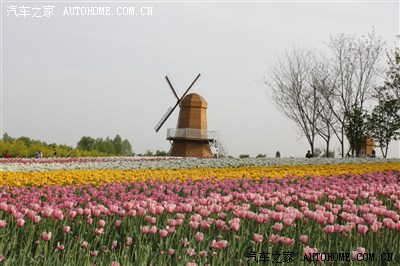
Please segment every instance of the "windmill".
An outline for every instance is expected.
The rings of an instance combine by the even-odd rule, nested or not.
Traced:
[[[200,74],[199,73],[181,97],[178,96],[167,75],[165,78],[177,101],[175,105],[167,110],[167,111],[154,128],[157,133],[179,104],[180,107],[179,117],[178,119],[177,128],[169,129],[167,131],[167,138],[171,143],[170,156],[189,157],[201,157],[226,156],[226,148],[224,148],[222,139],[218,131],[208,131],[207,126],[207,112],[208,104],[204,98],[198,94],[194,93],[187,94],[199,78]]]

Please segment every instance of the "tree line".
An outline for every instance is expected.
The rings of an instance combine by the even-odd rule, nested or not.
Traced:
[[[333,36],[326,42],[327,52],[324,53],[313,48],[296,47],[291,50],[286,50],[278,61],[269,68],[265,81],[271,92],[271,98],[276,107],[295,124],[300,133],[305,136],[310,146],[310,150],[314,155],[316,138],[322,139],[325,144],[325,153],[328,158],[331,151],[330,146],[334,138],[340,143],[340,153],[342,157],[346,155],[360,156],[361,148],[367,136],[372,138],[381,150],[383,158],[387,156],[388,148],[390,142],[400,137],[400,49],[397,44],[394,50],[386,52],[387,60],[387,67],[383,69],[380,63],[385,52],[385,42],[372,31],[367,36],[357,37],[353,35],[340,34]],[[344,150],[347,142],[350,149]],[[369,107],[373,102],[374,108]]]
[[[95,151],[100,152],[108,156],[129,156],[133,155],[131,143],[127,139],[123,140],[118,134],[112,139],[108,137],[106,139],[100,138],[95,139],[89,136],[83,136],[77,144],[77,148],[81,150],[90,152]]]
[[[54,143],[50,144],[42,141],[30,139],[29,137],[24,137],[14,138],[4,132],[2,139],[0,139],[0,154],[4,157],[6,153],[14,157],[35,157],[39,151],[43,157],[53,157],[55,153],[57,157],[92,157],[115,156],[134,156],[130,142],[127,139],[123,140],[118,134],[112,139],[108,137],[104,139],[100,138],[95,139],[87,136],[82,137],[77,144],[76,148],[66,145],[59,145]]]

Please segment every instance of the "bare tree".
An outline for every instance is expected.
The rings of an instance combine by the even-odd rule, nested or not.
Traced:
[[[334,100],[335,100],[333,87],[330,81],[330,75],[329,66],[327,62],[321,54],[320,57],[320,61],[316,63],[311,73],[310,80],[311,85],[318,95],[317,99],[319,102],[317,105],[318,110],[317,115],[318,113],[317,119],[315,122],[315,128],[318,135],[324,140],[326,144],[325,149],[325,156],[329,158],[330,152],[330,142],[333,135],[333,128],[336,128],[337,120],[334,115],[332,109],[330,108],[330,104],[334,105]]]
[[[395,50],[391,54],[387,53],[389,67],[386,73],[386,78],[384,88],[392,94],[399,102],[400,100],[400,48],[399,46],[395,46]],[[400,35],[397,36],[398,42],[400,42]]]
[[[314,153],[314,144],[317,131],[315,126],[318,115],[318,92],[310,84],[309,79],[315,60],[314,51],[310,50],[294,48],[292,52],[286,51],[279,62],[272,66],[269,76],[270,81],[266,81],[266,83],[272,91],[272,99],[277,108],[296,124],[302,134],[307,138],[312,154]]]
[[[384,44],[381,39],[372,32],[366,36],[357,39],[355,36],[341,34],[330,38],[328,45],[332,54],[331,65],[331,70],[332,76],[330,81],[334,89],[333,93],[335,100],[326,102],[329,106],[338,123],[338,127],[331,127],[340,144],[342,157],[344,156],[345,128],[346,114],[353,112],[352,107],[357,106],[362,109],[366,100],[370,97],[374,87],[376,77],[379,72],[379,60],[383,52]]]

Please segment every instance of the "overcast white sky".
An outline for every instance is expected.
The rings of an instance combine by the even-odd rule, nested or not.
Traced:
[[[231,154],[235,156],[246,153],[252,156],[262,153],[273,156],[278,149],[283,157],[304,155],[308,147],[306,140],[300,137],[293,123],[284,117],[267,98],[267,89],[263,81],[267,69],[285,49],[289,49],[296,45],[313,47],[324,50],[330,35],[342,33],[361,35],[370,33],[372,29],[388,43],[388,48],[393,48],[399,29],[399,5],[398,1],[386,2],[273,2],[251,3],[225,2],[221,3],[169,2],[90,2],[80,3],[71,1],[57,2],[33,2],[11,1],[2,3],[2,59],[2,94],[1,105],[2,135],[5,131],[13,137],[26,136],[48,142],[75,146],[82,136],[103,137],[120,135],[130,141],[136,154],[148,150],[169,150],[170,145],[166,138],[166,129],[176,127],[179,108],[157,134],[154,127],[166,110],[176,102],[164,78],[168,74],[182,94],[199,72],[203,75],[191,91],[201,94],[208,102],[208,130],[219,130]],[[114,16],[63,16],[65,7],[88,7],[109,7]],[[139,16],[117,16],[118,7],[134,7]],[[34,11],[43,16],[46,5],[54,7],[52,17],[33,17]],[[390,156],[400,157],[400,144],[391,145]],[[141,7],[153,7],[151,16],[140,16]],[[21,11],[23,6],[30,8],[30,15],[23,18]],[[16,16],[12,6],[17,7]]]

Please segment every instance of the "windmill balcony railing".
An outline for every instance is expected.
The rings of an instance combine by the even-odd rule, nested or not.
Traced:
[[[216,137],[216,133],[213,131],[202,130],[198,129],[184,128],[171,128],[173,129],[168,129],[167,134],[167,139],[170,140],[178,139],[199,140],[214,140]]]

